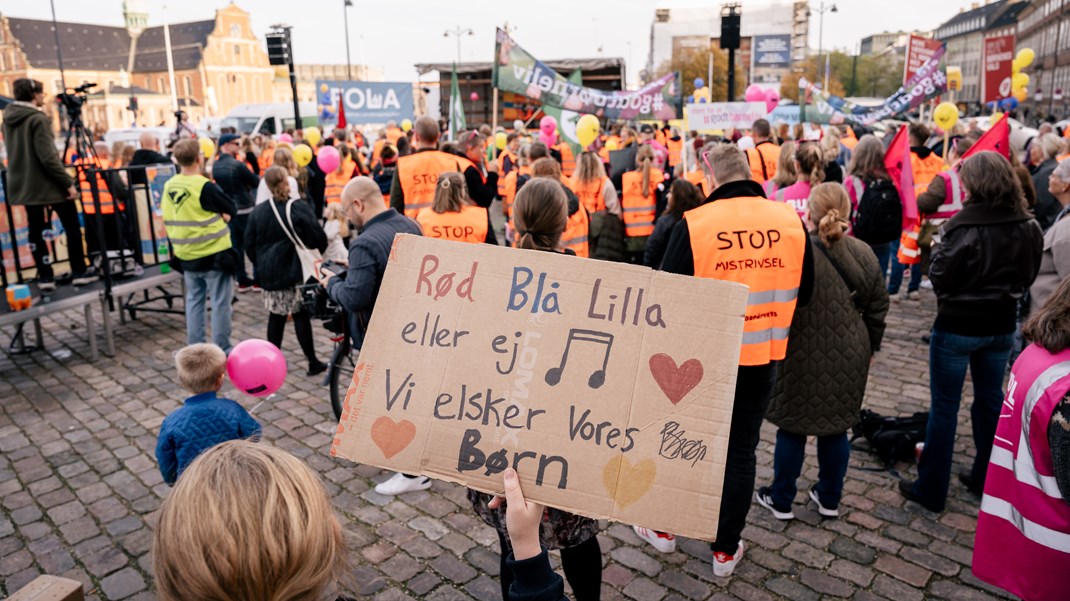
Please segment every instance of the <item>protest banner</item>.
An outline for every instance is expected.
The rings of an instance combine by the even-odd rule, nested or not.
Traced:
[[[688,129],[698,131],[716,129],[749,129],[755,120],[766,118],[768,113],[766,103],[762,102],[715,102],[713,103],[697,103],[688,105],[687,120]]]
[[[582,259],[565,255],[400,235],[395,238],[374,314],[347,396],[331,453],[353,461],[459,483],[484,492],[501,492],[502,470],[515,466],[528,499],[594,518],[606,518],[706,540],[715,539],[747,293],[744,285],[653,271],[647,268]],[[775,237],[777,232],[725,233],[746,243]]]
[[[914,77],[923,64],[929,61],[932,57],[943,45],[941,41],[923,37],[914,34],[910,34],[906,50],[906,57],[904,63],[904,74],[903,81],[905,85]]]
[[[14,222],[9,222],[6,204],[6,182],[0,182],[0,261],[9,281],[18,281],[18,271],[16,267],[16,253],[18,258],[17,263],[22,270],[34,266],[34,261],[28,238],[29,226],[25,206],[19,205],[11,205],[11,218]],[[3,172],[0,176],[6,180],[7,173]]]
[[[983,52],[982,103],[997,101],[1010,96],[1012,89],[1012,66],[1015,50],[1015,35],[1002,35],[983,39]]]
[[[682,93],[678,72],[663,76],[637,90],[629,91],[610,91],[581,86],[571,82],[516,44],[505,31],[498,29],[497,33],[492,78],[492,84],[501,91],[521,94],[540,103],[580,113],[594,114],[600,118],[639,120],[668,120],[678,118],[682,109]]]
[[[384,124],[392,120],[400,123],[404,119],[415,119],[412,82],[375,82],[328,80],[316,80],[317,104],[319,111],[319,120],[321,124],[337,124],[337,110],[340,95],[343,101],[346,121],[351,124]]]

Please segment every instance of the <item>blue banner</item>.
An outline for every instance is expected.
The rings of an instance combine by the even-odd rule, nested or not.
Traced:
[[[347,124],[384,124],[390,121],[399,122],[404,119],[415,119],[412,82],[373,82],[326,80],[316,80],[317,107],[320,125],[331,125],[338,122],[339,95],[344,103],[345,117]]]
[[[752,54],[754,68],[788,68],[791,64],[791,35],[754,35]]]

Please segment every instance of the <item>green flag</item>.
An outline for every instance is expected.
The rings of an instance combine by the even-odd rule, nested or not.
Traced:
[[[562,142],[568,143],[571,147],[572,152],[574,157],[578,157],[583,150],[575,136],[575,131],[576,123],[582,114],[556,107],[544,105],[543,110],[544,114],[552,116],[558,121],[558,128],[561,133]],[[579,86],[583,86],[582,73],[582,69],[576,69],[569,76],[568,80],[573,83]]]
[[[456,65],[454,62],[451,80],[451,84],[449,110],[449,139],[455,140],[459,133],[466,128],[466,124],[463,107],[462,100],[460,93],[456,69]]]

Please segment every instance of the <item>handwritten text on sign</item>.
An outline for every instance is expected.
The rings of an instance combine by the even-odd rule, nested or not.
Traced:
[[[501,471],[512,466],[520,473],[526,494],[536,501],[591,517],[608,518],[712,541],[715,535],[747,291],[741,285],[653,272],[649,269],[546,253],[398,235],[331,453],[358,462],[460,483],[489,493],[500,489]]]

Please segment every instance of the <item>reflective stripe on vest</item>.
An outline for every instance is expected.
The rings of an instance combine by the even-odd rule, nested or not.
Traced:
[[[953,170],[940,173],[937,177],[943,178],[945,185],[945,197],[944,201],[936,211],[930,216],[935,219],[946,219],[952,217],[962,210],[963,206],[963,190],[960,178],[957,172]]]
[[[913,229],[904,231],[901,236],[900,245],[897,255],[898,262],[904,265],[914,265],[920,263],[920,251],[918,243],[918,238],[920,230],[920,226],[915,226]]]
[[[573,250],[578,257],[589,258],[589,221],[587,210],[581,205],[576,212],[569,217],[562,238],[561,244],[563,248],[567,248]]]
[[[203,188],[210,180],[201,176],[179,175],[171,177],[165,185],[161,201],[164,222],[168,237],[173,246],[175,256],[182,260],[192,260],[209,256],[228,249],[232,246],[228,226],[220,214],[208,211],[201,206],[200,197]]]
[[[668,163],[670,167],[674,167],[681,162],[681,156],[684,142],[682,138],[677,140],[670,138],[666,140],[666,145],[668,152]]]
[[[852,213],[856,212],[860,201],[865,191],[865,185],[861,178],[855,176],[851,176],[846,179],[845,183],[852,208]],[[846,186],[846,184],[850,184],[850,186]]]
[[[584,182],[580,182],[574,178],[571,184],[571,188],[589,213],[594,213],[605,210],[604,187],[606,181],[604,178],[598,181]]]
[[[561,165],[561,170],[564,177],[571,177],[575,169],[575,159],[570,145],[566,143],[562,143],[557,146],[562,158]]]
[[[466,169],[473,165],[468,159],[436,150],[425,150],[399,158],[397,168],[404,199],[404,212],[406,216],[415,219],[421,209],[430,208],[433,202],[436,183],[438,178],[442,173],[454,171],[463,174]]]
[[[642,183],[643,177],[641,171],[633,171],[623,174],[622,183],[624,190],[622,196],[622,206],[626,235],[630,237],[650,236],[653,232],[656,207],[656,192],[658,184],[662,181],[663,175],[660,170],[652,168],[649,177],[648,196],[642,197]]]
[[[86,169],[92,169],[105,170],[111,167],[106,159],[95,159],[89,158],[85,160],[79,159],[75,161],[75,165],[85,165],[85,169],[78,169],[78,181],[83,213],[88,214],[96,214],[96,205],[93,200],[92,187]],[[101,210],[101,214],[115,214],[115,206],[113,197],[101,173],[97,172],[95,176]]]
[[[797,215],[789,206],[758,197],[722,198],[685,213],[689,229],[695,276],[737,282],[750,287],[739,365],[762,365],[785,358],[789,332],[800,286],[807,235]]]
[[[1024,350],[1014,365],[998,421],[977,524],[972,567],[977,577],[1025,599],[1049,600],[1066,598],[1064,573],[1054,566],[1070,566],[1070,508],[1057,487],[1047,432],[1055,407],[1070,391],[1070,349],[1053,355],[1035,344]]]
[[[488,228],[488,214],[487,209],[476,206],[464,206],[460,212],[435,213],[431,208],[421,210],[415,219],[421,228],[425,237],[471,243],[482,243],[486,241]]]

